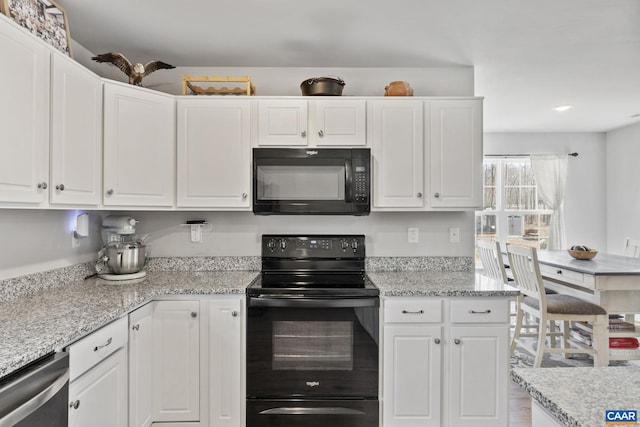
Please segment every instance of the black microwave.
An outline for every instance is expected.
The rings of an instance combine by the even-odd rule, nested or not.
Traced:
[[[368,215],[370,211],[370,190],[371,186],[370,161],[370,148],[253,148],[253,213],[261,215],[292,214],[329,215]]]

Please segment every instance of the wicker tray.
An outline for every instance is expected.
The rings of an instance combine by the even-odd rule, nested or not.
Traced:
[[[255,89],[248,76],[193,76],[185,75],[183,78],[182,95],[255,95]],[[228,88],[234,83],[242,83],[244,87],[237,87]]]

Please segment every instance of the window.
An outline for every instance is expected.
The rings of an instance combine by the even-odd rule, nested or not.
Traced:
[[[529,157],[516,157],[494,158],[486,157],[483,164],[483,210],[476,212],[475,234],[477,239],[499,240],[501,244],[510,243],[531,246],[541,249],[546,248],[550,215],[552,211],[539,199],[537,186],[530,162]]]

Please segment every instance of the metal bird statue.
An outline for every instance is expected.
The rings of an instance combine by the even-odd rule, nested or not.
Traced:
[[[102,54],[92,57],[92,59],[100,63],[110,62],[129,76],[129,83],[133,85],[142,86],[141,82],[144,77],[159,69],[173,69],[175,66],[159,61],[151,61],[144,65],[140,63],[132,64],[123,54],[111,52]]]

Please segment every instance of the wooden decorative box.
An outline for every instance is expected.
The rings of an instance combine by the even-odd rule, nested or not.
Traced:
[[[182,95],[255,95],[255,89],[248,76],[193,76],[183,75]],[[244,87],[237,86],[229,88],[228,86],[234,86],[234,83],[243,85]]]

